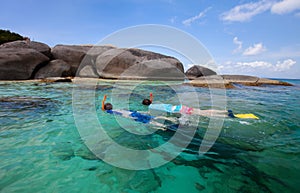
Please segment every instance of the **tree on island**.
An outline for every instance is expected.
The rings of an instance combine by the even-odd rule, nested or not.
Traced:
[[[12,32],[11,32],[8,30],[4,30],[0,29],[0,45],[7,42],[10,42],[18,40],[26,40],[30,38],[24,37],[16,33]]]

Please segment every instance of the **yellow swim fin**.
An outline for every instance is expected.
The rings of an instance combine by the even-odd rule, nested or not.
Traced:
[[[253,114],[235,114],[233,115],[237,118],[246,119],[260,119],[258,117]]]

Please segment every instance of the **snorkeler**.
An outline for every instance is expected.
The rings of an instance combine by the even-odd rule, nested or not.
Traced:
[[[228,116],[228,111],[222,110],[208,109],[210,110],[202,110],[185,106],[183,105],[162,104],[152,104],[153,100],[153,95],[154,94],[150,93],[150,99],[144,99],[142,102],[143,105],[149,106],[149,110],[156,110],[164,112],[172,113],[176,113],[192,115],[209,116],[219,116],[225,117],[227,114]]]
[[[154,110],[164,112],[173,113],[177,113],[189,115],[196,115],[210,117],[225,117],[227,116],[233,118],[240,118],[255,119],[259,119],[258,117],[252,114],[233,114],[232,110],[219,110],[213,109],[203,110],[190,107],[182,105],[162,104],[152,104],[153,99],[153,95],[154,94],[150,93],[150,99],[144,99],[142,102],[143,105],[145,105],[149,106],[149,110]]]
[[[120,110],[113,110],[113,105],[110,103],[105,103],[107,97],[105,94],[102,101],[102,110],[105,111],[110,114],[113,114],[133,119],[138,122],[144,123],[148,123],[159,127],[159,129],[164,130],[168,129],[166,128],[167,126],[163,124],[156,121],[154,120],[165,120],[173,122],[174,120],[170,118],[160,116],[156,116],[156,117],[146,114],[143,114],[136,111]]]

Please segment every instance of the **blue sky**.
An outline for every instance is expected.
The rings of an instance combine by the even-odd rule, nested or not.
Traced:
[[[171,26],[179,29],[195,37],[206,47],[213,57],[217,65],[219,74],[243,74],[277,78],[300,78],[300,0],[186,0],[105,0],[54,0],[50,1],[30,0],[1,1],[0,24],[0,29],[7,29],[29,37],[33,40],[43,42],[51,46],[58,44],[95,44],[108,35],[118,30],[132,26],[146,24],[158,24]],[[191,65],[183,61],[186,68]]]

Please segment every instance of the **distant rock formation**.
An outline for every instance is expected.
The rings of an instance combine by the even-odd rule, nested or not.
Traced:
[[[117,48],[113,46],[72,45],[58,45],[51,49],[49,46],[43,43],[31,41],[28,39],[5,43],[0,45],[0,80],[17,80],[40,79],[45,79],[46,82],[71,81],[72,77],[116,79],[147,80],[178,80],[183,81],[187,76],[191,81],[186,84],[195,86],[199,86],[219,88],[234,88],[236,84],[251,86],[258,86],[266,84],[271,85],[279,85],[290,86],[291,84],[275,80],[259,78],[254,76],[234,75],[224,75],[218,76],[213,70],[197,65],[193,66],[184,73],[183,65],[179,60],[173,57],[139,49],[131,48]]]
[[[198,78],[193,80],[186,84],[188,84],[194,86],[201,87],[222,88],[236,88],[235,84],[238,84],[246,86],[251,86],[272,85],[291,86],[293,85],[288,83],[276,80],[261,78],[255,76],[237,75],[214,75],[212,76],[207,76]]]
[[[210,76],[204,76],[194,79],[187,83],[186,84],[197,87],[201,87],[218,88],[222,89],[227,88],[235,88],[232,83],[226,80],[224,80],[222,76],[218,75],[214,75]]]
[[[200,77],[205,76],[217,75],[218,74],[214,71],[208,68],[198,65],[195,65],[193,66],[186,71],[185,75],[186,75],[188,79],[192,80]]]
[[[277,85],[288,86],[292,86],[292,84],[289,84],[289,83],[276,80],[273,80],[264,78],[260,78],[255,76],[237,75],[222,75],[223,79],[229,82],[243,85],[248,86],[253,86],[270,85]]]

